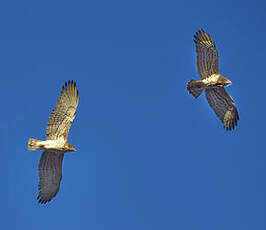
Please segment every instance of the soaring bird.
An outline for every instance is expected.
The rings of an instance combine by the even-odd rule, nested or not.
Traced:
[[[232,130],[237,124],[239,117],[236,107],[232,98],[226,91],[224,87],[233,83],[227,78],[219,74],[218,53],[215,44],[213,40],[209,34],[205,33],[203,29],[200,29],[194,36],[194,42],[196,46],[197,60],[197,64],[198,72],[202,80],[190,80],[187,84],[187,89],[196,99],[204,90],[208,102],[211,107],[222,122],[226,130]]]
[[[67,142],[68,134],[72,123],[75,117],[78,104],[79,100],[79,96],[78,91],[76,87],[76,83],[72,81],[68,81],[62,88],[61,94],[57,102],[55,109],[51,112],[46,131],[46,140],[44,141],[39,140],[32,138],[29,139],[28,144],[28,150],[45,150],[42,154],[38,167],[39,171],[39,194],[37,198],[39,203],[44,204],[50,201],[58,193],[62,176],[62,163],[65,152],[77,151],[72,145]]]

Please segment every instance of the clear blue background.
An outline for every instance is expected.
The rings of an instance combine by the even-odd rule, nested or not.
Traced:
[[[265,75],[266,1],[260,1],[121,1],[54,1],[42,3],[35,1],[11,1],[0,4],[0,29],[1,129],[0,133],[1,153],[1,205],[0,209],[1,229],[38,229],[147,230],[175,229],[190,230],[237,230],[266,230],[266,176],[265,119],[266,115],[265,94]],[[41,151],[27,152],[27,142],[30,136],[44,140],[46,126],[50,112],[54,107],[64,81],[74,79],[80,92],[80,102],[76,118],[71,129],[69,140],[79,151],[65,155],[63,166],[63,178],[59,194],[50,204],[42,206],[37,203],[38,165]],[[227,88],[234,99],[240,114],[240,120],[236,130],[227,133],[208,105],[204,95],[195,100],[186,90],[186,81],[197,77],[195,49],[192,39],[195,32],[203,27],[213,38],[219,51],[221,73],[233,81],[233,85]]]

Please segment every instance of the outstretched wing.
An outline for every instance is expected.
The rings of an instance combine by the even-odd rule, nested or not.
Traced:
[[[64,156],[64,152],[53,150],[48,150],[43,152],[40,160],[38,168],[39,168],[39,186],[38,184],[39,194],[37,198],[37,199],[39,203],[44,204],[50,201],[54,197],[55,197],[59,190],[60,184],[60,182],[62,178],[62,161]]]
[[[201,78],[204,79],[212,75],[213,74],[219,74],[218,53],[216,49],[215,44],[210,35],[206,33],[201,28],[194,36],[194,41],[196,45],[197,60],[197,64],[198,72]]]
[[[78,91],[76,87],[76,83],[72,81],[68,81],[62,89],[61,94],[58,100],[55,108],[52,112],[49,119],[46,131],[47,140],[54,140],[63,139],[67,141],[68,134],[70,129],[70,127],[74,119],[76,114],[76,110],[78,105],[79,99]]]
[[[225,130],[229,130],[234,129],[234,128],[237,124],[238,119],[239,121],[239,116],[236,108],[232,98],[226,91],[223,87],[219,87],[215,88],[205,89],[206,95],[206,97],[209,104],[212,108],[216,114],[221,120],[223,122]]]

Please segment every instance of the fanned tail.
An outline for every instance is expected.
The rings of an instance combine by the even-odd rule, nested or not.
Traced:
[[[205,84],[203,83],[201,82],[203,81],[190,80],[187,84],[187,89],[189,92],[191,94],[196,98],[200,95],[205,88]]]

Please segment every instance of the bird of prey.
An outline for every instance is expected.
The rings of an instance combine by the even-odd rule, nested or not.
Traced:
[[[205,89],[205,94],[208,102],[211,107],[222,122],[226,130],[232,130],[237,124],[238,119],[239,121],[239,116],[233,100],[231,96],[227,93],[224,87],[232,84],[230,80],[220,75],[219,70],[218,57],[218,53],[214,42],[210,35],[206,33],[201,28],[194,36],[194,42],[196,46],[197,60],[197,64],[198,72],[202,80],[190,80],[187,84],[187,89],[196,99]]]
[[[39,187],[38,185],[39,193],[37,199],[39,203],[44,204],[50,201],[58,192],[60,186],[60,182],[62,178],[62,163],[65,152],[77,151],[74,147],[67,142],[68,134],[72,123],[75,117],[78,104],[79,100],[79,96],[78,91],[76,87],[76,83],[72,81],[68,81],[62,88],[61,94],[57,102],[55,109],[51,112],[46,131],[46,140],[44,141],[39,140],[32,138],[29,139],[28,144],[28,150],[44,150],[40,159],[38,168],[39,172]]]

